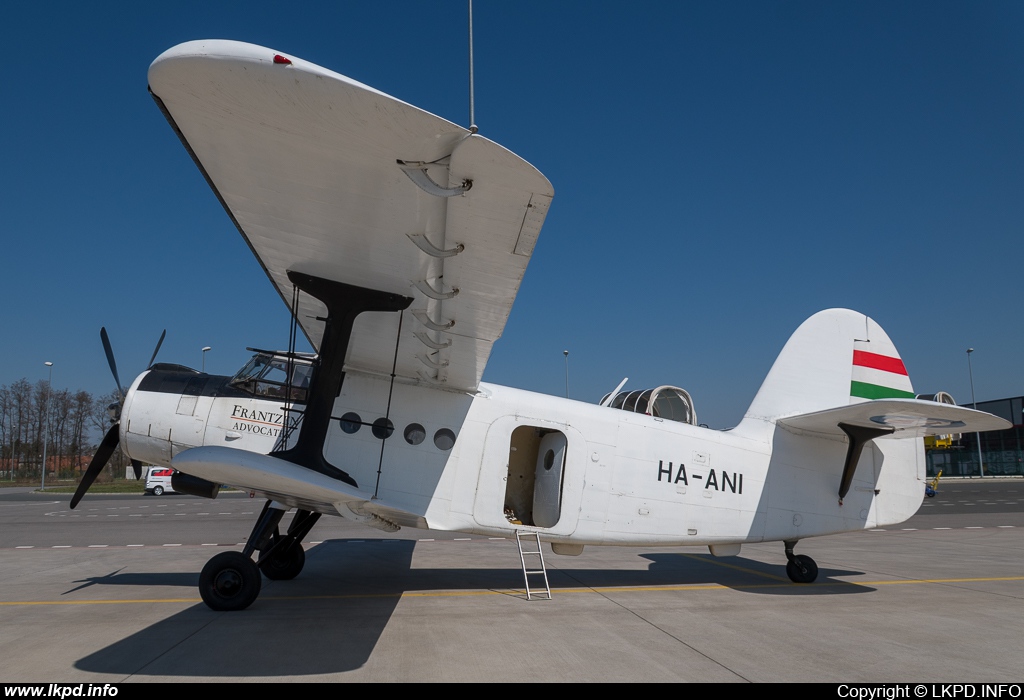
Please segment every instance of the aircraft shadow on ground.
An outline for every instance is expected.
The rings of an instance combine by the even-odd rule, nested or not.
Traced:
[[[416,540],[332,540],[309,549],[304,573],[289,583],[264,581],[260,598],[247,611],[217,614],[200,603],[76,661],[75,668],[91,672],[146,676],[229,677],[299,676],[340,673],[365,666],[404,593],[439,590],[495,590],[519,597],[524,578],[520,568],[430,569],[410,568]],[[557,602],[558,588],[595,588],[718,585],[745,592],[779,595],[832,595],[873,590],[852,584],[798,586],[785,581],[783,567],[739,558],[719,559],[706,555],[659,552],[640,555],[652,563],[646,570],[582,568],[566,558],[549,557],[549,577]],[[114,573],[74,582],[86,586],[195,586],[199,573]],[[818,581],[855,572],[822,570]],[[518,554],[512,546],[509,555],[518,560]]]
[[[875,588],[841,580],[836,577],[860,575],[861,571],[820,568],[816,582],[811,585],[793,583],[787,578],[784,562],[769,564],[739,557],[720,558],[707,554],[659,552],[640,555],[652,562],[648,571],[640,573],[665,579],[665,585],[707,584],[717,585],[748,593],[783,596],[799,596],[842,595],[873,592]],[[632,585],[660,585],[649,581]]]
[[[84,578],[72,582],[78,585],[61,594],[66,595],[97,585],[134,586],[174,586],[196,588],[199,578],[198,573],[120,573],[121,568],[104,576]]]

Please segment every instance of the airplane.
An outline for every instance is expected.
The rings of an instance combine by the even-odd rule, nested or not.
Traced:
[[[744,543],[783,542],[787,575],[798,584],[816,580],[816,562],[793,551],[801,539],[900,523],[918,511],[926,488],[923,436],[1002,429],[1010,423],[980,411],[916,398],[905,366],[888,335],[873,319],[852,310],[828,309],[811,316],[789,338],[739,425],[725,431],[699,426],[692,397],[678,386],[613,392],[595,405],[481,382],[488,357],[503,329],[554,194],[550,182],[528,162],[477,133],[333,72],[276,50],[233,41],[213,40],[178,44],[155,59],[148,74],[151,95],[290,310],[294,319],[289,351],[259,350],[235,376],[215,376],[179,365],[156,363],[135,379],[70,504],[75,508],[118,444],[132,460],[175,469],[174,490],[214,499],[224,483],[266,501],[243,550],[218,553],[202,568],[199,586],[203,601],[214,610],[244,610],[258,598],[262,579],[289,580],[301,573],[305,557],[301,542],[324,513],[390,532],[411,527],[508,537],[535,535],[559,555],[579,555],[587,545],[706,546],[714,556],[738,556]],[[300,329],[317,353],[294,351]],[[296,511],[285,530],[280,522],[290,510]]]

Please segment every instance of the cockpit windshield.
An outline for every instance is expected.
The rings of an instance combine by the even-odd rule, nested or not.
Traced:
[[[256,355],[231,379],[231,385],[257,397],[280,400],[288,400],[298,403],[305,403],[315,367],[315,357],[304,353],[292,355],[258,350]],[[289,366],[292,373],[289,379]]]

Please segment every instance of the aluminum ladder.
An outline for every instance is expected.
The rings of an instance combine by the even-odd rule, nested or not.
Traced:
[[[539,533],[516,530],[516,538],[521,560],[525,586],[528,600],[532,600],[535,595],[540,599],[553,599],[549,583],[539,537]],[[543,576],[543,592],[538,585],[534,588],[536,594],[531,589],[529,576]],[[539,569],[529,569],[526,560],[526,556],[535,556],[539,562]],[[524,550],[524,536],[527,540],[527,544],[535,543],[536,551]],[[546,598],[540,597],[546,594]]]

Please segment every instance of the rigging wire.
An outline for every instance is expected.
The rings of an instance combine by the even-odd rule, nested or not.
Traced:
[[[285,393],[285,401],[283,411],[283,420],[280,444],[281,449],[287,449],[288,441],[291,433],[296,426],[292,424],[290,417],[293,411],[302,414],[293,408],[293,402],[294,398],[293,387],[295,364],[295,349],[297,337],[297,326],[298,304],[300,291],[298,287],[293,284],[293,294],[291,308],[291,316],[286,370]]]
[[[381,438],[381,448],[376,481],[375,485],[373,499],[377,498],[382,469],[383,458],[386,438],[390,436],[389,430],[391,425],[390,416],[390,411],[396,374],[397,361],[401,336],[401,330],[404,317],[404,310],[400,312],[398,330],[396,336],[395,351],[393,361],[385,419],[383,430],[384,432]]]

